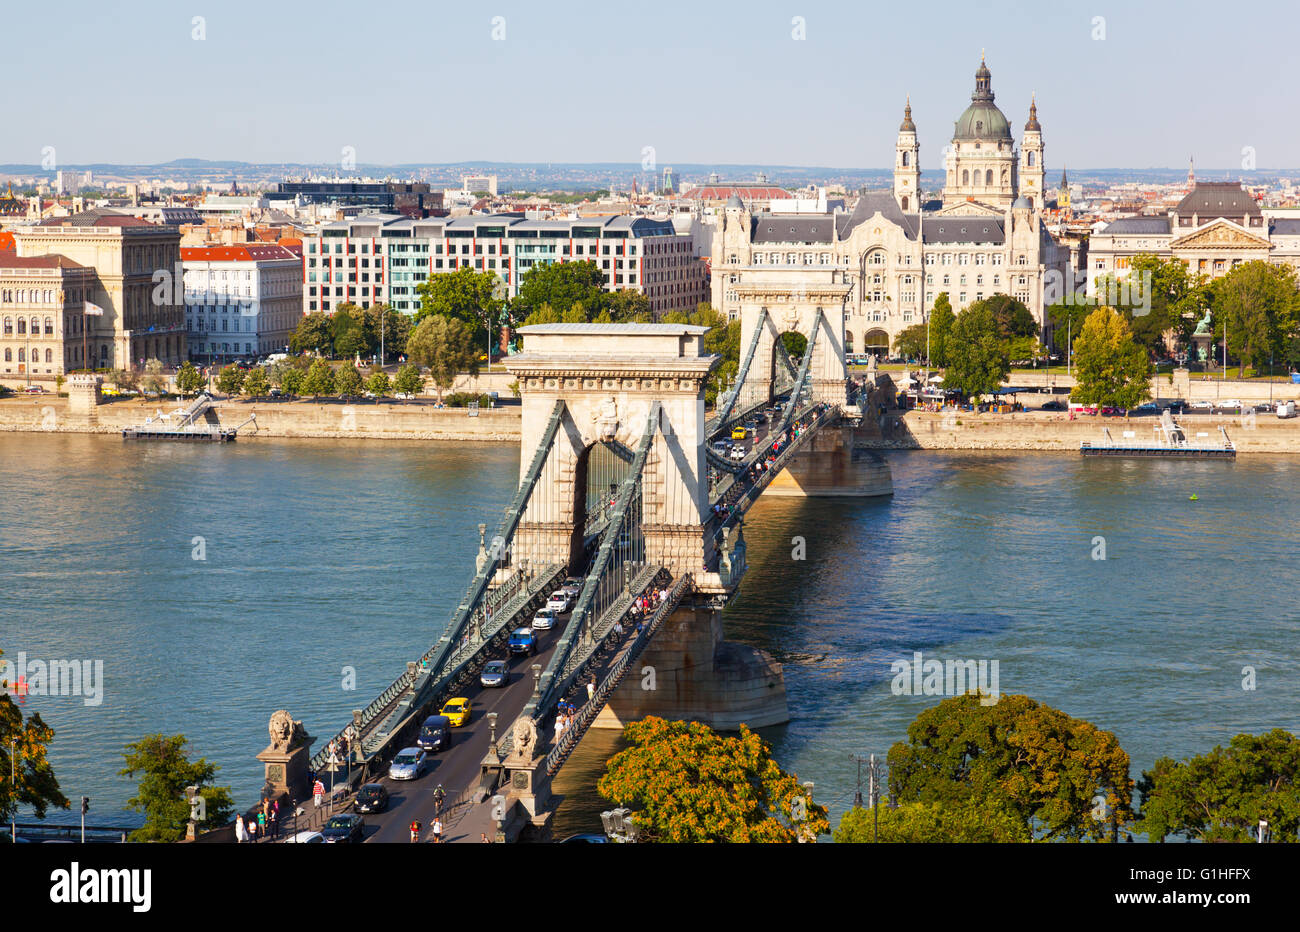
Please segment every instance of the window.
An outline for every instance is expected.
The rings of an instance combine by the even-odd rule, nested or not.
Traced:
[[[44,331],[45,335],[54,335],[54,329],[53,318],[47,316],[44,320]]]
[[[993,182],[993,173],[991,169],[986,171],[985,185],[992,186]]]
[[[44,360],[47,364],[52,362],[52,351],[50,348],[46,348],[45,351],[45,360]]]
[[[26,326],[26,320],[20,316],[18,319],[18,327],[17,332],[19,335],[23,335],[27,333]]]
[[[969,185],[969,170],[962,170],[962,182],[963,186]]]
[[[1035,153],[1031,151],[1027,155],[1027,166],[1032,167],[1035,165]]]
[[[3,333],[6,335],[13,335],[13,319],[10,317],[5,317],[3,324]]]

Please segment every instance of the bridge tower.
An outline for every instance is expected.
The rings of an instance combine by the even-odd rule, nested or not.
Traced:
[[[832,272],[829,280],[806,281],[791,289],[788,285],[740,282],[732,286],[741,305],[742,336],[741,345],[743,354],[757,335],[757,346],[746,378],[741,403],[771,399],[778,361],[776,342],[782,333],[793,331],[804,335],[814,347],[810,368],[810,377],[814,400],[842,405],[846,403],[847,371],[844,345],[845,305],[852,292],[852,283],[844,281],[840,272]]]

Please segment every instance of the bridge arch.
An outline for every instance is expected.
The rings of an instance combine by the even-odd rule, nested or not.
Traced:
[[[835,271],[828,282],[809,282],[793,287],[741,282],[735,285],[741,308],[741,340],[742,370],[746,356],[753,355],[742,389],[741,403],[772,400],[779,367],[785,366],[776,344],[783,332],[794,331],[806,337],[814,347],[808,370],[814,399],[836,404],[845,403],[847,370],[844,355],[846,303],[853,289],[852,282],[843,280],[843,272]]]
[[[863,352],[870,353],[880,356],[888,356],[890,348],[890,339],[886,330],[879,328],[870,328],[863,335]]]

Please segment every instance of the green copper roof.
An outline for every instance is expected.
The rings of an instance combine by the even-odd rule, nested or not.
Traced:
[[[974,140],[1011,140],[1012,136],[1007,119],[994,102],[994,95],[991,89],[991,73],[982,59],[977,71],[975,89],[971,96],[972,102],[956,121],[953,139]]]

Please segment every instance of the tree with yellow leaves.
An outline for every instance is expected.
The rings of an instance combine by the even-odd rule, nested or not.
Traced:
[[[795,775],[783,771],[771,756],[770,748],[762,738],[742,725],[738,737],[721,736],[703,724],[650,717],[625,726],[624,737],[632,745],[609,760],[596,788],[602,797],[633,809],[641,841],[681,843],[716,842],[791,842],[813,839],[830,831],[826,808],[815,805]]]

